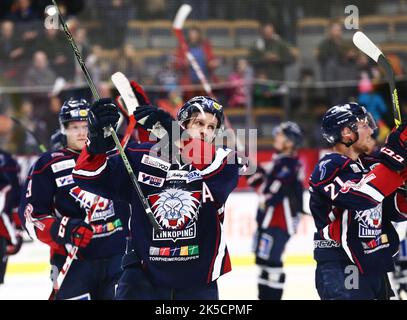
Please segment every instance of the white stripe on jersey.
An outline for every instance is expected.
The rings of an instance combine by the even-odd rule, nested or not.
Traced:
[[[272,219],[274,211],[274,207],[272,206],[270,206],[267,210],[264,218],[262,224],[262,228],[264,229],[268,228],[269,225]]]
[[[357,190],[368,195],[372,198],[378,202],[382,202],[384,198],[384,196],[374,188],[367,184],[362,184],[360,188],[355,190]]]
[[[200,173],[202,176],[207,175],[215,171],[220,168],[222,164],[224,159],[232,152],[232,149],[230,149],[226,148],[226,150],[221,148],[216,149],[215,158],[212,163],[212,164],[208,166],[208,167],[201,171],[200,172]]]
[[[327,226],[323,228],[322,233],[323,231],[323,236],[325,240],[332,240],[329,235],[329,226],[331,225],[327,225]]]
[[[354,261],[347,242],[347,238],[348,222],[348,210],[345,210],[342,214],[342,231],[341,238],[342,246],[349,258],[353,263],[355,263]]]
[[[220,277],[222,266],[222,262],[224,257],[226,253],[226,243],[223,225],[224,224],[220,223],[220,244],[218,248],[217,256],[216,256],[214,265],[212,273],[212,281],[213,281]]]
[[[292,214],[288,198],[286,196],[283,200],[283,208],[286,221],[287,229],[287,231],[289,235],[293,235],[295,232],[293,223]]]
[[[84,176],[89,177],[96,176],[100,174],[106,167],[107,165],[107,161],[105,160],[101,167],[99,167],[96,171],[80,170],[75,170],[75,168],[72,172],[72,174]]]

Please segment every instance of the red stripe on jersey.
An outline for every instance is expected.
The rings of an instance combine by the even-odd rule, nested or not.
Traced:
[[[391,170],[384,165],[383,164],[379,164],[372,170],[370,172],[366,177],[369,177],[369,175],[373,174],[377,177],[375,178],[368,183],[372,185],[378,190],[386,197],[393,192],[400,186],[404,183],[403,178],[396,172]]]
[[[280,228],[284,230],[287,230],[287,225],[284,212],[284,208],[282,203],[281,203],[275,207],[274,210],[272,219],[269,226],[272,227],[276,227]]]
[[[331,222],[328,229],[329,231],[329,237],[339,243],[341,242],[341,219],[336,219],[335,221]]]
[[[60,161],[62,159],[67,158],[71,158],[71,156],[61,156],[63,157],[59,157],[52,160],[46,163],[41,169],[35,171],[34,170],[32,174],[39,174],[43,172],[47,167],[55,162]]]
[[[227,249],[226,248],[226,253],[224,258],[224,262],[222,272],[221,274],[224,274],[231,271],[232,270],[230,258],[229,254]]]
[[[396,200],[397,208],[398,208],[400,212],[407,214],[407,201],[405,197],[406,196],[399,193],[396,193]]]
[[[76,162],[75,170],[84,170],[92,172],[96,171],[106,162],[107,156],[106,154],[99,154],[93,155],[89,154],[87,149],[86,146],[85,146]]]
[[[207,283],[210,283],[212,280],[212,276],[215,260],[218,253],[219,248],[220,232],[220,225],[218,216],[217,215],[217,220],[216,227],[217,225],[216,234],[216,241],[215,248],[212,260],[210,266],[207,281]]]

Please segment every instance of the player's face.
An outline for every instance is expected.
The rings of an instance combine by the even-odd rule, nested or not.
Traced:
[[[192,138],[199,139],[203,140],[207,142],[212,142],[215,136],[215,131],[217,127],[218,121],[215,115],[207,112],[203,113],[197,112],[199,113],[194,114],[188,124],[186,128],[188,133]]]
[[[287,151],[293,147],[293,143],[285,136],[283,132],[277,132],[279,133],[275,134],[274,139],[273,146],[275,150],[279,152],[283,152]]]
[[[87,121],[71,121],[73,122],[69,122],[65,130],[66,135],[67,139],[67,144],[68,148],[76,150],[81,150],[85,145],[87,139],[88,127]]]
[[[355,142],[354,147],[357,152],[362,153],[369,153],[371,150],[372,146],[374,143],[372,136],[373,132],[373,130],[366,119],[361,121],[358,121],[357,125],[358,127],[358,133],[359,137],[357,141]]]

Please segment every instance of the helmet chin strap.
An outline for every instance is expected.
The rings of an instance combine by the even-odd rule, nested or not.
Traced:
[[[349,142],[340,141],[338,142],[346,146],[347,147],[349,147],[358,141],[359,137],[359,135],[357,131],[354,131],[351,129],[355,134],[356,136],[356,138],[353,142],[352,138]]]

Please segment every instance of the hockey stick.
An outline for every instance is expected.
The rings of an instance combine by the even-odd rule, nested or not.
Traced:
[[[122,139],[122,145],[124,149],[128,142],[136,124],[136,121],[134,117],[133,113],[139,105],[139,103],[132,89],[128,80],[124,74],[120,72],[117,72],[111,76],[111,79],[123,100],[125,105],[127,108],[127,115],[129,119],[128,126]]]
[[[161,229],[160,225],[158,224],[147,201],[142,192],[141,188],[138,183],[137,179],[125,153],[114,129],[110,125],[110,127],[106,129],[110,132],[128,173],[131,181],[136,190],[138,196],[148,217],[150,222],[155,230]],[[55,1],[56,0],[52,0],[57,12],[58,16],[60,20],[67,39],[71,46],[79,63],[84,74],[86,80],[92,92],[93,96],[95,100],[99,100],[100,98],[99,94],[89,73],[82,58],[81,54],[61,14]]]
[[[126,76],[122,72],[118,72],[112,76],[112,81],[119,92],[128,110],[130,121],[129,126],[133,119],[134,126],[136,124],[136,120],[134,117],[133,113],[139,105],[137,98],[134,93],[130,82]],[[164,128],[159,124],[155,124],[151,131],[156,137],[160,139],[167,134]],[[128,136],[130,136],[132,130],[133,130],[132,128]],[[129,130],[128,126],[127,130]]]
[[[211,86],[201,68],[197,62],[195,58],[191,52],[183,33],[183,27],[186,20],[188,16],[192,10],[191,6],[187,4],[183,4],[178,10],[173,23],[173,29],[181,48],[201,83],[207,95],[215,99]],[[234,139],[236,143],[237,149],[240,151],[244,151],[244,147],[234,134]],[[224,121],[225,119],[225,126],[229,129],[233,129],[233,128],[225,114]]]
[[[47,149],[44,144],[41,143],[39,138],[38,137],[33,131],[29,129],[24,125],[23,125],[21,121],[17,119],[12,116],[9,116],[11,120],[19,126],[25,131],[31,135],[37,143],[38,145],[39,150],[42,152],[46,152],[47,150]]]
[[[357,31],[353,36],[353,42],[361,51],[367,55],[372,59],[380,66],[384,69],[387,80],[389,84],[392,101],[393,110],[395,126],[397,127],[401,124],[402,120],[397,91],[394,72],[389,62],[384,55],[380,49],[361,31]]]

